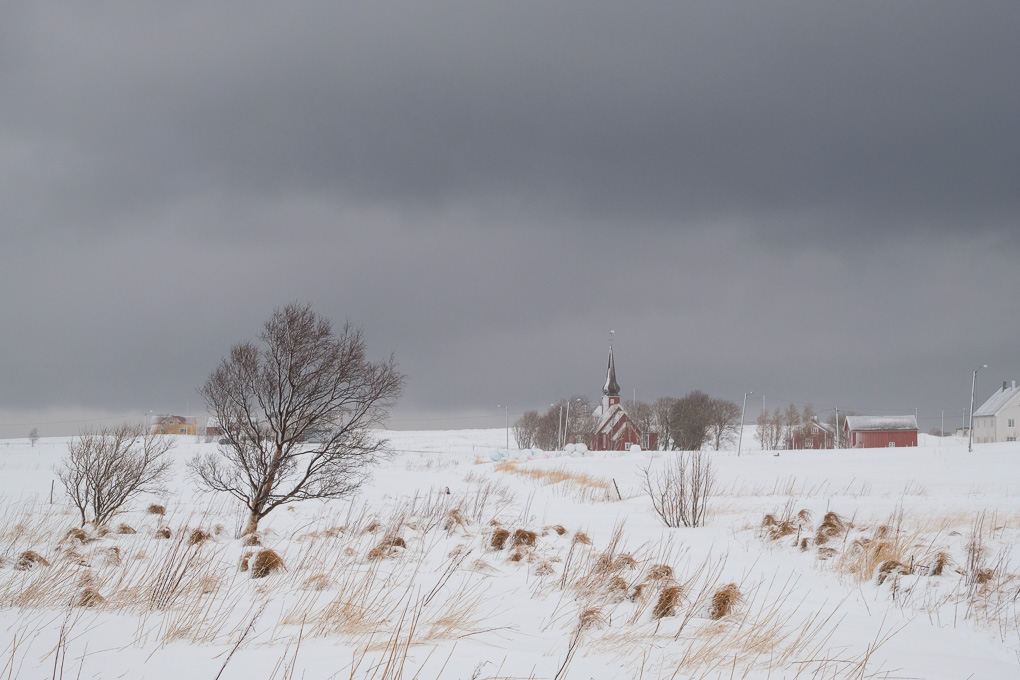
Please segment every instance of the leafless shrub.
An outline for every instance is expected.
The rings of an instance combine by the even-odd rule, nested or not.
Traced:
[[[537,542],[537,534],[536,532],[523,529],[516,529],[513,534],[511,543],[511,547],[515,548],[521,546],[534,547]]]
[[[644,470],[644,489],[651,499],[654,510],[668,527],[698,527],[704,525],[715,481],[710,455],[699,450],[688,452],[679,452],[668,457],[662,470],[654,474],[650,466]]]
[[[662,590],[654,608],[652,614],[653,618],[658,619],[675,615],[677,607],[682,597],[682,588],[679,586],[669,586]]]
[[[151,433],[142,426],[125,424],[116,427],[82,431],[78,438],[68,444],[68,453],[57,471],[57,475],[73,505],[78,510],[83,525],[89,521],[98,526],[103,524],[133,498],[142,493],[161,491],[163,481],[171,469],[171,461],[168,455],[174,444],[174,439]]]
[[[160,516],[164,516],[166,512],[166,508],[162,505],[156,504],[150,504],[145,511],[149,514]]]
[[[251,578],[256,579],[263,578],[278,570],[285,568],[282,558],[276,552],[271,549],[262,549],[256,554],[254,560],[251,565]]]
[[[495,550],[501,550],[505,547],[507,542],[510,537],[510,533],[508,530],[498,527],[493,531],[489,546]]]
[[[18,571],[25,571],[30,570],[38,566],[46,567],[50,566],[50,562],[33,550],[28,550],[21,553],[13,568]]]
[[[741,598],[741,594],[738,587],[735,583],[731,583],[724,586],[715,592],[712,597],[710,609],[710,618],[714,620],[720,619],[728,615]]]

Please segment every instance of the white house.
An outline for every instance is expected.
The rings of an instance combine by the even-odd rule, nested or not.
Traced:
[[[974,441],[978,443],[1017,441],[1020,430],[1017,425],[1020,421],[1020,389],[1015,380],[1010,383],[1004,382],[1001,390],[996,392],[979,408],[973,413]]]

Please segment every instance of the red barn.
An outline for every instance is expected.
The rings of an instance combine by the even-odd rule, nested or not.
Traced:
[[[629,450],[631,446],[636,444],[647,450],[657,448],[657,433],[642,433],[630,419],[621,404],[620,387],[616,379],[615,365],[612,346],[610,347],[606,382],[603,387],[603,399],[599,406],[594,410],[593,415],[597,420],[597,426],[589,448],[598,451],[616,451]]]
[[[918,445],[918,437],[917,424],[915,416],[846,416],[844,427],[845,440],[847,448],[915,447]]]
[[[793,429],[788,439],[788,449],[825,449],[834,448],[834,429],[830,426],[815,419],[810,422]]]

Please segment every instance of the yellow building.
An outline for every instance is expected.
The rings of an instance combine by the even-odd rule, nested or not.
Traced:
[[[158,434],[187,435],[195,435],[197,432],[197,419],[194,417],[188,417],[173,415],[163,415],[154,417],[153,433]]]

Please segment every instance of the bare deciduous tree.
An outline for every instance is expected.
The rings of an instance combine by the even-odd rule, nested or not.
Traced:
[[[659,434],[659,448],[665,450],[671,449],[672,432],[670,428],[670,414],[676,401],[679,401],[674,397],[661,397],[655,401],[652,406],[654,413],[654,418],[656,426],[656,430]]]
[[[741,409],[736,403],[722,399],[713,398],[709,404],[709,434],[717,451],[721,448],[723,441],[729,439],[737,434],[740,426]]]
[[[38,428],[33,428],[29,433],[28,437],[31,445],[34,449],[35,444],[36,444],[40,437],[39,433]]]
[[[122,425],[118,427],[84,431],[68,445],[68,455],[57,470],[57,474],[74,506],[78,509],[83,525],[90,521],[97,525],[104,524],[129,501],[140,493],[160,491],[164,480],[171,467],[171,461],[167,455],[174,445],[173,438],[154,434],[141,425]]]
[[[371,362],[366,358],[364,333],[347,322],[338,335],[329,320],[318,315],[307,305],[292,303],[274,312],[259,335],[259,345],[249,342],[238,344],[198,390],[225,431],[218,453],[195,457],[189,464],[195,476],[206,489],[228,493],[241,501],[250,513],[244,534],[257,532],[260,520],[280,505],[303,500],[341,498],[358,489],[367,477],[369,467],[385,449],[386,442],[368,431],[382,421],[402,391],[404,377],[398,371],[392,354],[387,361]]]
[[[521,416],[513,425],[513,432],[516,443],[520,449],[529,449],[536,444],[536,437],[538,433],[540,422],[540,418],[537,411],[532,410],[524,412]]]
[[[695,390],[674,402],[669,415],[670,430],[672,438],[672,446],[674,450],[685,450],[689,451],[701,449],[707,440],[711,416],[711,405],[712,399],[705,393],[699,390]]]
[[[644,488],[651,498],[654,510],[668,527],[698,527],[704,525],[710,499],[714,491],[715,477],[709,454],[700,450],[695,450],[688,453],[669,454],[663,469],[653,474],[650,466],[644,470]]]

